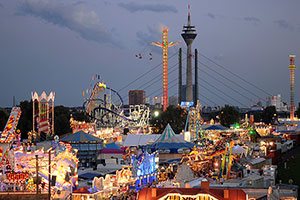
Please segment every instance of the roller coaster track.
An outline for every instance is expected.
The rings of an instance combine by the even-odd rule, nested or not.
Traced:
[[[137,106],[139,107],[129,107],[129,116],[124,116],[123,104],[123,100],[117,91],[113,89],[108,87],[103,83],[97,82],[94,86],[89,98],[85,99],[83,104],[83,108],[86,112],[90,119],[94,120],[98,126],[108,127],[121,126],[128,126],[126,125],[138,127],[144,126],[148,124],[149,112],[149,108],[147,109],[143,107]]]

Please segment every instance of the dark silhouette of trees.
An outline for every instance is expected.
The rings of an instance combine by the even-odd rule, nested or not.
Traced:
[[[54,111],[54,117],[55,125],[54,123],[55,134],[60,136],[61,135],[72,132],[71,131],[70,122],[70,109],[61,105],[59,106],[55,106]]]
[[[300,106],[296,109],[295,114],[299,119],[300,117]]]
[[[219,115],[220,122],[223,126],[230,127],[230,125],[235,123],[239,123],[240,118],[240,114],[238,110],[234,107],[233,106],[225,105],[226,106],[222,108]]]
[[[17,126],[17,130],[18,128],[21,132],[21,138],[23,139],[27,139],[28,136],[27,133],[32,130],[32,117],[33,113],[32,108],[32,101],[27,101],[27,100],[25,101],[21,101],[19,106],[20,106],[22,114],[21,112],[21,114],[18,125]]]
[[[9,115],[9,114],[4,108],[0,108],[0,131],[3,131],[4,128],[8,119]]]
[[[268,124],[273,123],[274,123],[274,122],[277,118],[277,114],[275,106],[269,106],[265,108],[263,112],[263,122]]]
[[[56,106],[54,109],[54,124],[55,134],[57,135],[61,135],[72,132],[71,131],[70,122],[70,116],[72,113],[72,115],[75,120],[82,121],[89,121],[89,119],[85,112],[76,108],[71,109],[67,107],[60,105],[61,106]],[[20,130],[22,139],[27,139],[28,135],[26,134],[30,131],[32,131],[32,126],[33,108],[32,101],[30,101],[24,100],[26,101],[21,101],[19,106],[21,109],[21,114],[17,127]],[[0,131],[2,131],[3,130],[9,116],[9,112],[6,110],[2,108],[0,108]]]
[[[168,123],[169,123],[175,133],[179,133],[184,129],[187,116],[187,111],[184,109],[178,106],[178,107],[173,106],[169,106],[165,112],[160,111],[160,114],[156,117],[153,116],[150,120],[150,124],[154,127],[154,132],[157,133],[162,133],[162,132]]]

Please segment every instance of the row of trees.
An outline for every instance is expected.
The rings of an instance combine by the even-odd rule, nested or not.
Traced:
[[[73,118],[77,120],[88,120],[88,118],[84,113],[79,111],[76,109],[72,109],[59,105],[61,106],[55,106],[54,111],[54,124],[55,134],[60,136],[61,135],[72,132],[71,131],[70,122],[70,117],[72,113]],[[21,131],[21,135],[22,139],[27,139],[27,133],[32,130],[32,119],[33,111],[32,106],[32,101],[22,101],[19,106],[20,106],[22,112],[17,128]],[[3,130],[9,116],[9,112],[6,110],[2,108],[0,108],[0,130]]]
[[[187,117],[187,111],[181,107],[169,106],[165,112],[160,112],[159,116],[154,116],[150,121],[151,126],[153,126],[156,133],[161,133],[167,124],[169,123],[176,133],[178,133],[184,130],[185,124]],[[240,123],[240,121],[243,117],[235,107],[226,105],[219,111],[213,112],[208,115],[209,119],[213,119],[220,122],[223,126],[230,127],[231,124]],[[277,121],[278,114],[274,106],[267,106],[263,111],[259,112],[251,112],[248,114],[253,114],[255,122],[273,123]],[[300,107],[296,112],[297,115],[300,114]]]
[[[181,107],[169,106],[165,112],[159,111],[160,112],[158,116],[154,117],[150,120],[150,124],[154,127],[154,131],[160,134],[169,122],[176,133],[180,132],[184,129],[187,117],[187,111]],[[71,132],[70,121],[71,113],[74,119],[82,121],[83,120],[88,121],[88,117],[86,116],[84,112],[81,112],[76,109],[72,109],[59,105],[61,106],[56,106],[54,110],[55,114],[55,134],[60,135],[66,134]],[[227,127],[235,123],[239,123],[241,118],[243,117],[235,107],[226,105],[219,111],[210,113],[209,119],[213,118],[218,121],[223,125]],[[17,128],[22,132],[22,138],[27,138],[27,133],[32,130],[32,101],[22,101],[20,105],[22,112]],[[277,119],[278,115],[274,106],[270,106],[259,112],[251,112],[248,114],[253,114],[256,122],[274,123]],[[0,108],[0,130],[3,130],[9,116],[9,111]],[[300,116],[300,106],[296,112],[296,116]]]
[[[159,116],[154,116],[150,121],[151,126],[155,127],[154,128],[154,132],[157,133],[161,133],[164,129],[168,123],[170,124],[173,129],[175,133],[179,133],[183,130],[184,130],[187,117],[187,111],[181,107],[169,106],[165,112],[161,112],[161,110]],[[221,109],[221,111],[214,113],[213,112],[211,118],[215,118],[220,121],[221,124],[225,126],[229,126],[232,124],[239,122],[240,118],[240,114],[239,113],[234,107],[226,105],[226,106]]]

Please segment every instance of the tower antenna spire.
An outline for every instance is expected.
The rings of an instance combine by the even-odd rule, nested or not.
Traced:
[[[190,8],[190,4],[188,4],[188,24],[186,25],[191,26],[191,21],[190,12],[191,14]]]

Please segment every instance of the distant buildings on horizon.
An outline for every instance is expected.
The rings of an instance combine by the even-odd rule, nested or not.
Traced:
[[[260,101],[255,104],[251,105],[247,108],[235,106],[241,113],[245,113],[249,111],[262,111],[265,107],[270,106],[275,106],[277,112],[287,112],[289,111],[289,107],[287,103],[283,102],[281,94],[276,95],[267,97],[265,102],[264,103]],[[163,97],[161,96],[148,97],[146,96],[146,92],[143,90],[130,90],[128,94],[129,100],[129,105],[135,105],[146,104],[154,106],[154,108],[160,108],[162,107]],[[203,106],[202,104],[202,111],[206,113],[211,112],[218,111],[223,107],[221,106],[215,105],[217,106]],[[174,96],[169,96],[169,105],[171,105],[175,106],[179,105],[178,98],[178,96],[172,95]],[[183,84],[182,90],[183,98],[183,102],[185,99],[185,92],[186,88]],[[195,86],[194,84],[193,87]]]

